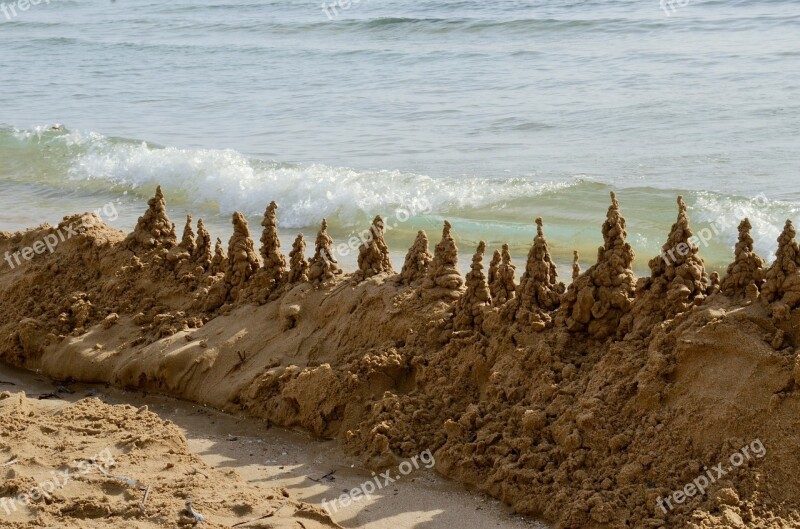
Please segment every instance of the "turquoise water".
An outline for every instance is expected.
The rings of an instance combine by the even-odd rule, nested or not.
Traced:
[[[388,238],[393,251],[404,252],[417,229],[426,229],[434,240],[445,217],[454,224],[460,248],[467,254],[481,238],[494,247],[508,240],[516,257],[524,255],[535,231],[532,219],[542,215],[557,260],[569,263],[573,247],[581,250],[585,267],[594,256],[610,190],[618,190],[640,271],[658,250],[675,215],[675,194],[684,193],[696,228],[724,225],[700,250],[710,266],[718,268],[730,260],[738,219],[750,215],[758,251],[770,255],[785,218],[800,218],[800,8],[794,0],[690,1],[667,17],[657,1],[361,1],[330,19],[317,1],[243,2],[220,0],[183,2],[50,0],[8,19],[0,12],[0,191],[0,230],[57,221],[67,212],[93,210],[113,200],[120,212],[111,224],[129,230],[157,182],[164,186],[175,223],[187,212],[204,217],[215,235],[227,237],[230,212],[241,209],[255,225],[269,200],[277,200],[285,247],[297,230],[311,234],[325,215],[338,242],[361,230],[377,212],[397,220]]]

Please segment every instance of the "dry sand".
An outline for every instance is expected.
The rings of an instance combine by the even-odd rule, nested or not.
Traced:
[[[447,221],[431,255],[423,233],[412,246],[399,273],[394,272],[378,216],[371,227],[374,239],[360,248],[357,273],[349,274],[329,258],[333,242],[323,222],[310,256],[299,237],[287,259],[277,238],[278,209],[267,207],[258,252],[244,217],[236,213],[227,253],[200,226],[179,239],[159,189],[133,233],[126,235],[91,218],[85,231],[5,272],[0,279],[0,353],[5,361],[62,380],[96,382],[170,395],[332,440],[365,467],[381,471],[430,450],[439,474],[501,500],[519,513],[543,518],[559,528],[776,528],[800,526],[800,494],[795,478],[800,466],[800,354],[800,252],[791,223],[786,224],[775,263],[768,267],[753,252],[747,224],[742,225],[734,262],[724,277],[706,273],[680,197],[677,219],[664,244],[665,256],[650,259],[650,277],[635,278],[621,207],[612,195],[597,257],[583,273],[577,256],[570,284],[561,281],[550,254],[542,220],[518,285],[514,284],[514,265],[500,255],[484,274],[485,245],[479,245],[466,278],[459,273],[455,237]],[[72,215],[59,225],[0,235],[0,253],[22,251],[82,220]],[[687,485],[756,442],[764,448],[693,493]],[[424,517],[439,509],[449,511],[437,496],[424,493]],[[404,501],[380,516],[393,522],[412,503]],[[343,525],[363,526],[362,513],[344,512]],[[471,524],[433,516],[430,527]],[[480,500],[463,495],[462,512],[473,511]],[[343,472],[335,474],[349,487],[360,483]],[[296,491],[298,499],[312,500],[317,492]],[[297,457],[297,465],[308,466],[316,457]],[[175,497],[160,500],[179,510]],[[319,478],[334,469],[315,467]]]

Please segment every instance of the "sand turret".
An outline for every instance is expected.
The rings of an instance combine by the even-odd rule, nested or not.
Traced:
[[[775,317],[782,319],[789,316],[789,311],[800,306],[800,249],[796,240],[796,231],[791,220],[787,220],[784,228],[778,239],[778,248],[776,252],[776,260],[767,270],[765,276],[766,280],[761,291],[763,302],[772,304],[772,312]]]
[[[480,241],[472,260],[470,272],[466,275],[466,290],[459,299],[456,306],[454,326],[456,330],[480,329],[483,319],[483,310],[491,304],[490,293],[483,270],[482,262],[486,246],[484,241]]]
[[[702,302],[706,295],[710,285],[710,279],[706,273],[703,261],[697,255],[699,250],[692,240],[693,236],[687,213],[687,208],[681,195],[677,199],[679,210],[677,220],[673,225],[667,241],[662,248],[662,254],[650,260],[649,265],[651,271],[650,288],[655,287],[657,291],[666,293],[666,311],[668,315],[679,313],[687,309],[691,304]]]
[[[516,294],[515,273],[516,268],[511,262],[511,258],[508,244],[502,244],[502,251],[495,251],[492,262],[490,266],[490,272],[488,280],[493,304],[497,306],[501,305],[514,298]]]
[[[410,285],[425,278],[433,258],[428,248],[429,244],[427,235],[423,230],[419,230],[413,244],[409,249],[406,255],[403,267],[400,273],[399,279],[402,284]]]
[[[225,281],[230,289],[230,297],[235,300],[239,291],[253,274],[258,270],[259,264],[253,241],[250,237],[249,227],[245,216],[239,212],[232,214],[233,233],[229,241],[227,254],[228,266],[225,275]]]
[[[211,242],[211,236],[205,227],[202,219],[198,219],[197,226],[197,235],[195,241],[195,248],[192,254],[192,260],[199,265],[208,270],[211,264],[212,259]]]
[[[317,283],[323,283],[331,280],[337,275],[342,273],[342,271],[333,255],[333,239],[328,235],[327,230],[328,224],[326,219],[323,219],[321,226],[316,238],[315,245],[315,252],[309,263],[308,277],[310,282]]]
[[[536,218],[537,232],[527,258],[526,268],[521,280],[514,303],[505,314],[509,317],[526,325],[537,331],[542,330],[553,319],[546,313],[559,307],[561,296],[565,289],[564,284],[558,281],[557,270],[549,252],[549,247],[543,232],[543,222],[541,218]]]
[[[385,241],[384,236],[385,228],[383,218],[379,215],[374,218],[369,231],[369,238],[359,248],[358,265],[359,269],[354,276],[357,281],[361,281],[378,274],[386,272],[390,273],[394,271],[390,260],[388,247]]]
[[[261,243],[260,253],[263,261],[263,266],[258,275],[263,275],[260,286],[269,290],[273,289],[283,281],[286,274],[286,260],[284,256],[280,251],[280,242],[278,234],[277,221],[277,204],[273,201],[268,206],[265,211],[261,225],[264,228],[260,239]]]
[[[126,239],[128,245],[137,245],[147,249],[162,245],[169,248],[175,245],[177,241],[174,230],[174,226],[170,221],[166,211],[166,205],[161,186],[157,186],[155,194],[148,202],[148,208],[143,216],[139,217],[135,229]]]
[[[224,273],[228,267],[228,260],[223,247],[221,239],[217,236],[214,250],[214,254],[210,266],[210,272],[213,276],[218,273]]]
[[[750,231],[752,227],[749,219],[745,218],[739,225],[738,230],[739,234],[737,243],[735,247],[735,261],[728,266],[726,274],[721,284],[721,292],[730,297],[748,297],[752,299],[758,297],[766,272],[764,260],[755,253]]]
[[[626,221],[622,216],[616,194],[611,192],[611,204],[607,211],[607,217],[602,227],[604,245],[598,248],[597,263],[581,274],[576,250],[573,254],[573,281],[562,301],[562,308],[567,328],[572,331],[586,331],[598,338],[604,338],[616,333],[623,316],[630,312],[635,290],[635,277],[631,268],[635,253],[627,242]]]
[[[306,244],[302,232],[296,237],[289,255],[290,257],[290,270],[288,276],[287,282],[291,284],[308,281],[308,263],[305,258],[305,254]]]
[[[451,233],[453,227],[446,219],[443,226],[442,239],[435,247],[433,259],[429,268],[427,277],[423,285],[432,291],[455,298],[459,297],[458,291],[463,284],[463,280],[457,268],[458,250]]]
[[[187,251],[190,255],[194,252],[196,248],[196,244],[195,235],[192,226],[192,216],[188,214],[184,228],[181,241],[179,245],[183,250]]]

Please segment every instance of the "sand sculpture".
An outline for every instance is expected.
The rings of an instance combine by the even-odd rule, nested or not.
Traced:
[[[204,269],[207,270],[210,268],[212,260],[211,237],[208,231],[205,227],[204,223],[202,219],[198,219],[197,226],[197,236],[195,240],[195,248],[192,254],[192,260]]]
[[[779,319],[784,319],[788,317],[791,310],[800,306],[800,275],[798,271],[800,267],[800,249],[796,240],[796,233],[791,220],[787,220],[783,230],[778,239],[778,248],[776,252],[776,260],[766,271],[764,284],[761,291],[762,297],[765,303],[772,304],[772,314]]]
[[[223,247],[221,239],[218,236],[215,243],[214,254],[210,264],[210,272],[213,276],[219,273],[224,273],[228,267],[228,260]]]
[[[435,247],[433,259],[428,269],[428,274],[422,286],[432,295],[439,295],[456,299],[460,296],[459,291],[463,284],[463,280],[457,268],[458,250],[451,233],[453,227],[446,219],[443,226],[442,239]]]
[[[327,230],[328,224],[326,219],[323,219],[321,226],[316,238],[315,245],[315,252],[309,263],[308,276],[309,281],[313,283],[324,283],[332,280],[337,275],[342,274],[342,271],[333,255],[333,239],[328,235]]]
[[[374,218],[370,228],[368,240],[361,244],[359,248],[358,263],[359,270],[354,275],[355,281],[361,281],[381,273],[393,273],[394,271],[390,260],[388,247],[385,241],[384,236],[385,228],[383,218],[379,215]]]
[[[536,219],[537,232],[527,258],[526,267],[517,290],[518,294],[514,300],[504,312],[506,319],[512,319],[535,331],[541,331],[553,322],[553,318],[549,313],[559,307],[565,288],[564,284],[558,281],[556,265],[552,260],[549,251],[548,244],[543,232],[543,222],[541,218]]]
[[[493,305],[499,306],[513,299],[516,294],[516,289],[515,278],[516,268],[511,262],[511,258],[508,244],[503,244],[501,251],[495,251],[490,267],[488,281]]]
[[[166,204],[161,186],[157,186],[155,194],[148,202],[148,207],[143,216],[139,217],[136,227],[126,240],[129,246],[138,246],[146,249],[150,249],[160,245],[170,248],[177,242],[174,230],[174,226],[169,219],[166,210]]]
[[[210,272],[180,283],[161,257],[169,240],[170,226],[158,191],[137,229],[141,237],[123,235],[99,223],[36,262],[19,266],[0,286],[0,358],[62,380],[91,380],[161,392],[256,416],[274,424],[305,428],[320,437],[335,439],[376,469],[431,448],[438,473],[505,500],[519,512],[543,516],[557,527],[763,528],[800,527],[800,490],[787,473],[794,474],[800,364],[797,320],[800,303],[800,253],[791,221],[780,236],[776,262],[766,271],[753,253],[748,222],[741,222],[736,256],[719,293],[692,244],[686,208],[680,198],[678,217],[660,256],[649,264],[653,275],[634,284],[625,223],[613,194],[596,263],[582,273],[574,252],[571,289],[560,287],[540,219],[520,287],[500,289],[514,274],[505,247],[491,266],[491,283],[483,276],[484,243],[479,244],[464,286],[449,222],[431,260],[424,234],[418,234],[399,279],[414,286],[399,288],[395,281],[345,283],[330,256],[332,243],[323,221],[312,260],[304,261],[304,238],[298,236],[290,254],[289,282],[302,282],[307,265],[320,288],[299,288],[264,306],[252,307],[246,297],[227,294],[237,286],[251,285],[258,263],[243,215],[234,214],[234,231],[227,259],[218,238]],[[747,463],[696,497],[666,512],[657,503],[758,437],[770,455]],[[40,237],[46,231],[0,236],[0,251],[11,250],[24,237]],[[517,293],[496,310],[489,303],[492,292]],[[755,294],[760,285],[762,303],[748,303],[741,292]],[[198,222],[197,248],[211,240]],[[200,291],[215,303],[193,303]],[[131,257],[130,249],[154,248]]]
[[[612,191],[611,201],[602,230],[604,245],[598,248],[597,263],[580,275],[577,251],[573,255],[573,280],[562,302],[562,312],[566,326],[571,331],[585,331],[601,339],[616,333],[622,317],[630,311],[634,296],[635,279],[631,266],[635,254],[627,241],[626,222],[620,211],[618,200]]]
[[[191,256],[194,252],[197,246],[194,232],[192,226],[192,216],[187,214],[187,217],[183,232],[181,241],[179,244],[180,248],[184,250]]]
[[[308,281],[308,263],[305,258],[306,243],[301,232],[296,237],[289,255],[290,257],[290,269],[287,280],[289,284],[299,283]]]
[[[466,275],[466,290],[457,302],[454,315],[454,326],[455,330],[480,329],[483,319],[483,310],[491,304],[490,293],[483,270],[482,262],[486,247],[485,242],[481,240],[472,259],[470,272]]]
[[[399,283],[407,285],[411,285],[423,280],[426,276],[433,257],[428,248],[429,244],[427,235],[423,230],[419,230],[413,244],[409,249],[405,258],[404,264],[399,275]]]
[[[762,258],[754,252],[754,242],[750,234],[751,226],[749,219],[745,217],[738,226],[738,240],[735,247],[735,261],[728,266],[726,275],[721,284],[721,289],[724,294],[730,297],[745,297],[753,300],[758,297],[765,274],[765,264]]]
[[[259,267],[258,259],[254,249],[254,244],[251,238],[247,221],[245,216],[239,212],[235,212],[232,217],[233,233],[229,241],[227,254],[228,264],[224,280],[228,287],[230,297],[235,300],[240,289],[244,287],[249,278],[255,274]]]
[[[261,225],[263,229],[261,237],[261,244],[260,253],[263,265],[257,270],[248,295],[253,300],[260,303],[267,301],[271,296],[275,295],[277,290],[285,281],[287,277],[286,260],[280,249],[280,243],[277,225],[277,205],[273,200],[266,208]]]
[[[650,260],[651,277],[644,280],[637,288],[641,288],[667,295],[664,306],[666,314],[671,315],[684,311],[693,304],[702,302],[711,286],[711,281],[705,270],[704,263],[697,255],[699,249],[692,240],[693,234],[690,227],[686,206],[681,195],[677,199],[679,209],[678,216],[662,249],[662,254]]]

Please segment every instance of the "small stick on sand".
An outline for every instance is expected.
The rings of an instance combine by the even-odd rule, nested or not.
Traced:
[[[204,516],[197,512],[191,507],[192,503],[190,499],[186,499],[186,510],[191,517],[195,519],[196,522],[204,522],[206,521]]]
[[[332,471],[317,479],[309,477],[308,479],[318,483],[324,480],[328,481],[332,481],[336,479],[332,477],[334,473],[335,475],[336,470],[332,470]]]
[[[143,499],[140,505],[141,510],[146,513],[146,504],[149,498],[149,496],[151,489],[151,485],[148,485],[146,491],[145,491]]]
[[[235,524],[234,524],[230,527],[237,527],[245,525],[250,523],[268,518],[274,516],[274,511],[260,517],[249,520]]]
[[[17,459],[13,459],[13,460],[6,462],[7,463],[0,464],[0,467],[12,466],[13,465],[18,461]]]
[[[100,472],[102,474],[106,477],[125,483],[130,486],[141,490],[145,489],[145,485],[142,483],[136,480],[122,476],[116,476],[109,473],[105,471],[102,467],[98,465],[97,468]]]

